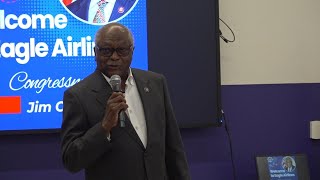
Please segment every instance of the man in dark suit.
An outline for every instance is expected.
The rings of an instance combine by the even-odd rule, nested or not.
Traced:
[[[291,172],[293,172],[295,169],[295,167],[293,163],[293,159],[289,156],[285,156],[287,157],[284,157],[283,162],[283,167],[286,171]]]
[[[132,7],[135,4],[136,0],[111,0],[114,2],[107,2],[110,0],[104,0],[107,6],[111,5],[113,8],[111,6],[112,11],[109,18],[104,22],[93,22],[94,23],[102,23],[111,22],[119,18],[127,13]],[[95,12],[91,12],[90,8],[90,4],[94,0],[78,0],[66,6],[74,15],[84,20],[93,23],[91,22],[93,21],[89,21],[89,17],[90,13],[95,14],[97,9],[96,7]],[[96,1],[98,2],[94,2],[97,4],[101,1],[97,0]]]
[[[97,65],[96,71],[72,87],[65,91],[64,98],[63,121],[61,130],[62,140],[62,154],[64,166],[71,172],[76,172],[85,168],[85,175],[87,180],[190,180],[187,162],[178,126],[176,122],[164,76],[153,72],[130,68],[134,47],[132,33],[124,26],[117,23],[112,23],[102,27],[96,34],[95,58]],[[122,78],[121,86],[125,93],[119,92],[113,92],[109,83],[111,76],[116,74]],[[118,121],[120,110],[126,113],[125,127],[120,127]]]

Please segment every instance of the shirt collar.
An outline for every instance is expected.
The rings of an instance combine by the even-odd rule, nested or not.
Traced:
[[[128,85],[135,85],[134,78],[130,67],[129,69],[129,74],[125,84]],[[110,85],[110,78],[105,75],[102,73],[101,73],[107,81]]]
[[[98,6],[98,3],[101,1],[99,0],[91,0],[90,3],[90,7]],[[105,0],[105,2],[110,3],[115,3],[116,0]]]
[[[136,84],[134,82],[134,78],[130,67],[129,70],[129,75],[126,81],[126,85],[130,85],[128,84],[133,85]]]

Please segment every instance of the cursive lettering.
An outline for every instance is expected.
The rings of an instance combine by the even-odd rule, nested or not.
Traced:
[[[18,91],[22,89],[36,89],[36,93],[40,93],[44,90],[45,86],[47,88],[67,88],[72,86],[81,80],[80,78],[76,79],[77,78],[68,77],[70,78],[63,77],[60,79],[52,79],[49,77],[46,79],[30,79],[27,72],[23,71],[17,72],[19,73],[14,74],[10,80],[9,85],[10,89],[14,91]]]

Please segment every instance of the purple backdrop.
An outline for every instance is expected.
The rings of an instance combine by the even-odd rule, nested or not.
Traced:
[[[235,163],[237,180],[256,180],[257,178],[254,156],[258,154],[297,153],[306,153],[308,157],[311,177],[311,180],[320,179],[320,140],[311,140],[309,137],[309,120],[320,119],[320,84],[288,84],[286,85],[252,85],[222,86],[222,102],[231,136]],[[4,135],[0,136],[0,180],[18,180],[22,179],[39,180],[74,180],[83,179],[83,172],[75,174],[70,174],[64,170],[61,162],[60,151],[60,143],[58,134],[37,134],[35,135]],[[229,180],[233,179],[232,172],[232,167],[227,134],[224,127],[218,128],[210,127],[212,128],[192,129],[187,129],[181,130],[187,153],[193,180]]]

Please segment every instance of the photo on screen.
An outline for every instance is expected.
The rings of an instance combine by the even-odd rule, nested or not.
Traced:
[[[100,21],[95,23],[79,18],[75,12],[79,13],[79,11],[72,12],[69,6],[76,7],[86,10],[90,9],[90,1],[73,0],[69,1],[65,0],[40,1],[34,0],[27,1],[17,0],[2,0],[0,4],[0,65],[1,69],[0,74],[0,132],[13,131],[44,130],[57,129],[61,128],[63,102],[62,101],[64,91],[94,71],[96,66],[93,49],[95,45],[94,40],[96,31],[104,24],[108,22],[118,22],[127,26],[133,33],[135,44],[135,51],[133,56],[132,67],[148,70],[146,0],[118,0],[113,3],[108,3],[108,8],[113,10],[109,14],[108,21],[104,22]],[[91,17],[90,13],[87,12],[85,16]],[[88,4],[88,8],[83,6]],[[64,3],[70,3],[68,6]]]
[[[308,162],[307,158],[305,154],[284,154],[282,155],[267,155],[257,156],[256,159],[257,171],[259,179],[260,180],[308,180],[310,179],[309,174]]]

